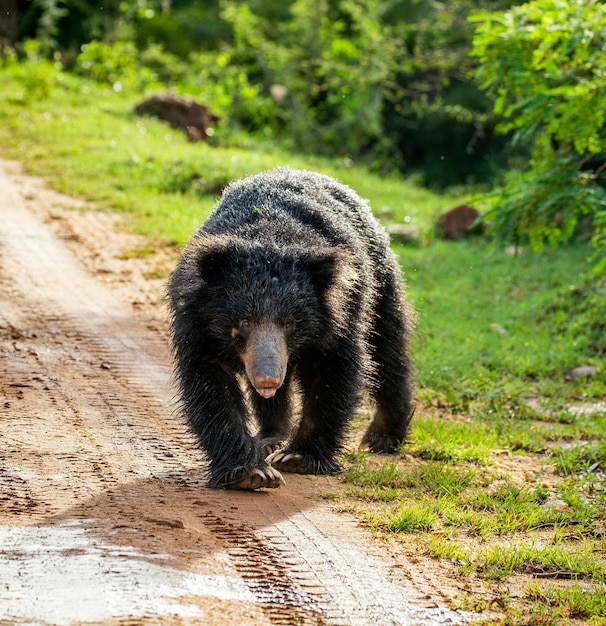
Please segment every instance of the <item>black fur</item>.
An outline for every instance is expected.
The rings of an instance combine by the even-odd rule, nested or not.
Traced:
[[[403,297],[401,273],[385,232],[372,215],[367,204],[349,188],[328,177],[310,172],[280,168],[230,184],[209,218],[187,246],[169,284],[173,339],[182,409],[210,462],[210,485],[245,488],[274,487],[277,480],[265,457],[289,439],[285,448],[269,458],[278,470],[308,473],[331,473],[340,470],[334,459],[364,385],[368,385],[377,405],[376,416],[364,435],[363,444],[377,452],[393,452],[405,438],[412,411],[413,380],[407,345],[411,329],[411,315]],[[283,357],[271,355],[272,397],[262,397],[247,362],[249,402],[243,394],[239,375],[245,374],[244,363],[250,332],[266,332],[276,344],[284,344]],[[291,435],[291,393],[296,379],[303,397],[300,422]],[[255,436],[250,430],[248,407],[253,409],[259,428]],[[262,347],[257,359],[269,359]]]

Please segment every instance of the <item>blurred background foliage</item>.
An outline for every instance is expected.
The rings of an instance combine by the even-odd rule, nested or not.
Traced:
[[[42,61],[129,93],[140,94],[168,89],[200,99],[223,119],[213,138],[224,145],[276,145],[300,153],[334,157],[365,166],[378,174],[413,173],[419,183],[438,191],[456,187],[492,193],[476,199],[498,239],[516,244],[528,242],[537,250],[545,244],[558,245],[581,233],[596,245],[595,267],[606,272],[606,60],[606,5],[599,0],[533,0],[525,4],[508,0],[219,0],[0,0],[0,61],[6,65],[18,59]],[[26,78],[32,85],[46,70],[34,67]]]
[[[467,18],[472,11],[506,9],[513,3],[506,0],[457,0],[428,2],[419,0],[107,0],[99,3],[86,0],[0,0],[1,15],[15,15],[13,22],[2,21],[0,37],[19,48],[26,39],[37,39],[43,54],[56,56],[66,67],[123,88],[154,89],[166,87],[200,98],[225,118],[223,133],[243,131],[271,141],[277,140],[303,152],[341,156],[365,163],[378,172],[401,171],[418,173],[426,185],[437,190],[454,185],[494,182],[512,153],[506,136],[497,134],[491,101],[468,76],[477,62],[469,57],[473,27]]]

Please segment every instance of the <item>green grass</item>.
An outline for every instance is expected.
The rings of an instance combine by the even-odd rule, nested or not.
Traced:
[[[464,572],[481,577],[485,580],[504,580],[515,574],[529,574],[537,580],[591,580],[595,584],[603,584],[606,573],[606,563],[595,558],[595,548],[587,548],[580,550],[574,545],[558,543],[546,545],[537,545],[532,542],[518,541],[505,545],[500,543],[482,547],[478,550],[472,550],[451,539],[438,536],[432,538],[429,544],[429,552],[436,557],[458,562]]]
[[[408,215],[411,224],[430,232],[433,215],[457,202],[457,198],[441,197],[397,178],[381,179],[351,165],[351,160],[334,161],[306,158],[282,151],[276,147],[262,151],[236,146],[221,146],[186,142],[183,134],[154,119],[136,117],[134,105],[144,97],[138,93],[115,93],[109,88],[59,72],[46,62],[31,63],[29,72],[21,66],[12,66],[2,72],[2,90],[0,94],[0,141],[9,155],[23,159],[29,171],[48,177],[57,189],[93,201],[100,207],[124,212],[129,228],[139,233],[177,243],[185,242],[210,211],[223,186],[231,180],[280,165],[317,169],[351,184],[383,214],[402,220]]]
[[[538,623],[562,623],[566,620],[574,619],[586,621],[587,624],[602,625],[606,622],[606,589],[602,587],[588,587],[576,583],[565,588],[550,585],[544,588],[536,584],[530,585],[527,591],[528,597],[534,601],[533,614]]]
[[[497,435],[495,429],[488,425],[479,421],[445,421],[439,417],[420,416],[412,425],[411,437],[413,453],[421,458],[429,460],[483,462],[497,443]]]
[[[416,186],[413,180],[377,177],[347,161],[330,161],[290,154],[274,146],[261,149],[249,139],[230,145],[189,144],[181,133],[153,120],[136,118],[132,109],[143,94],[119,92],[61,73],[48,63],[0,68],[0,142],[5,156],[21,159],[29,171],[46,177],[54,187],[123,214],[122,227],[150,236],[150,244],[126,253],[124,258],[152,256],[157,245],[185,242],[210,211],[223,185],[232,179],[280,165],[317,169],[354,186],[384,222],[409,220],[424,233],[420,247],[395,246],[419,322],[413,342],[420,402],[407,443],[393,459],[362,453],[345,453],[342,486],[322,495],[338,509],[351,511],[377,532],[453,569],[456,577],[487,581],[487,595],[461,594],[460,606],[475,610],[499,606],[504,613],[503,624],[554,624],[575,619],[606,624],[604,585],[606,542],[606,412],[581,413],[577,407],[606,400],[606,282],[587,279],[589,247],[583,242],[535,255],[526,249],[514,257],[484,241],[445,242],[434,240],[432,224],[437,213],[466,199],[462,196],[438,196]],[[571,379],[567,372],[580,365],[594,365],[598,372],[590,378]],[[526,585],[519,594],[505,594],[502,585],[521,580]]]
[[[576,307],[584,302],[581,294],[564,306],[572,289],[582,292],[585,284],[583,273],[588,250],[580,245],[534,254],[527,250],[520,257],[512,257],[480,241],[455,243],[437,242],[423,249],[397,248],[410,293],[421,321],[418,350],[424,355],[419,361],[420,383],[442,394],[441,400],[459,406],[481,392],[486,400],[497,399],[509,393],[517,398],[522,387],[537,379],[546,378],[541,386],[553,396],[559,389],[549,385],[549,377],[556,375],[563,384],[567,370],[581,364],[594,364],[603,369],[603,356],[606,352],[606,328],[604,320],[576,319]],[[595,299],[593,314],[598,306],[606,306],[606,293],[603,289]],[[605,329],[592,344],[591,325]],[[567,314],[568,324],[561,322]]]

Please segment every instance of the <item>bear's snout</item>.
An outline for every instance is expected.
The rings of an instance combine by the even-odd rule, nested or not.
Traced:
[[[277,390],[283,382],[278,367],[271,367],[272,364],[265,364],[259,369],[253,377],[252,383],[258,393],[265,398],[269,398],[274,396]]]
[[[260,395],[267,399],[273,397],[284,381],[286,374],[288,359],[288,354],[286,340],[284,332],[277,324],[267,322],[265,323],[252,324],[242,357],[247,376],[251,384]]]

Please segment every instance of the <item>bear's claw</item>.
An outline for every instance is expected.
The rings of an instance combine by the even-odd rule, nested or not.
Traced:
[[[284,439],[266,438],[268,439],[262,439],[260,443],[260,447],[263,457],[266,458],[280,449]]]
[[[253,468],[242,478],[237,481],[223,485],[224,489],[239,490],[256,490],[264,488],[279,488],[281,484],[285,484],[285,481],[280,472],[276,469],[272,467],[267,467],[262,469],[258,468]]]
[[[305,474],[338,474],[341,470],[338,464],[331,460],[327,459],[318,459],[310,455],[306,455],[290,450],[277,450],[271,454],[266,458],[266,462],[270,463],[273,467],[278,469],[283,472]]]

